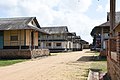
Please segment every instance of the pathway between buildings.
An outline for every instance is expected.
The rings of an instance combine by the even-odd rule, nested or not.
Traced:
[[[0,67],[0,80],[85,80],[87,78],[87,74],[86,74],[88,67],[89,69],[90,62],[88,61],[86,61],[87,59],[88,58],[84,58],[83,61],[80,61],[82,56],[89,56],[94,54],[92,53],[85,53],[86,51],[90,51],[88,50],[83,50],[85,51],[73,52],[63,53],[47,57],[39,59],[30,60],[25,62],[20,63],[9,66],[4,67]],[[85,62],[84,60],[85,59]]]

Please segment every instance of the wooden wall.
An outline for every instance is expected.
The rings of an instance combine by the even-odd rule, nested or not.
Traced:
[[[25,46],[30,46],[31,44],[31,33],[33,30],[10,30],[8,31],[4,31],[4,46],[20,46],[18,45]],[[35,32],[32,33],[34,34],[33,36],[34,38],[33,37],[34,45],[34,46],[38,46],[38,32],[33,31]],[[11,41],[10,38],[12,36],[18,36],[18,41]]]
[[[8,31],[4,31],[4,46],[17,46],[21,44],[22,45],[24,45],[25,42],[24,39],[25,41],[24,36],[24,30],[12,30]],[[18,41],[11,41],[10,38],[12,36],[18,36]]]

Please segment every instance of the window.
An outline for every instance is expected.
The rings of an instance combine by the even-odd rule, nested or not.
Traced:
[[[58,35],[57,34],[57,38],[60,38],[62,36]]]
[[[38,46],[41,46],[41,43],[39,41]]]
[[[11,36],[10,40],[13,41],[18,41],[18,36]]]
[[[56,43],[56,45],[57,47],[61,46],[61,43]]]
[[[50,47],[51,45],[51,43],[48,43],[45,45]]]

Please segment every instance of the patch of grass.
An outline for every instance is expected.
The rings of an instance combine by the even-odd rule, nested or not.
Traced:
[[[0,60],[0,68],[2,66],[6,66],[18,63],[26,61],[26,59],[18,59],[14,60]]]
[[[58,55],[58,53],[50,53],[50,56],[54,56]]]
[[[89,69],[85,69],[85,73],[81,76],[88,77],[89,71]]]
[[[60,54],[62,53],[50,53],[50,56],[55,56]]]
[[[95,54],[93,56],[93,62],[91,63],[90,68],[95,69],[102,69],[102,72],[107,72],[107,62],[106,57],[101,57],[99,56],[100,52],[95,52]]]
[[[97,53],[97,51],[87,51],[84,53]]]
[[[99,57],[99,53],[95,53],[94,61],[91,63],[90,68],[95,69],[102,69],[102,72],[107,72],[107,62],[106,57]]]
[[[100,52],[95,52],[95,56],[99,56],[100,54]]]
[[[95,61],[97,62],[93,62],[90,67],[90,68],[95,69],[102,69],[102,72],[107,72],[107,61]]]

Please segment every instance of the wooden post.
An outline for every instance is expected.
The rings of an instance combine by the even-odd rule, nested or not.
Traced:
[[[110,0],[110,35],[111,37],[115,36],[115,34],[113,30],[113,29],[115,26],[115,10],[116,6],[115,2],[116,4],[116,0]]]
[[[29,48],[31,51],[31,29],[29,32],[30,35],[29,36]]]
[[[21,50],[21,31],[20,29],[20,34],[19,45],[19,50]]]
[[[103,36],[104,32],[103,31],[103,26],[101,29],[101,50],[103,50]]]

